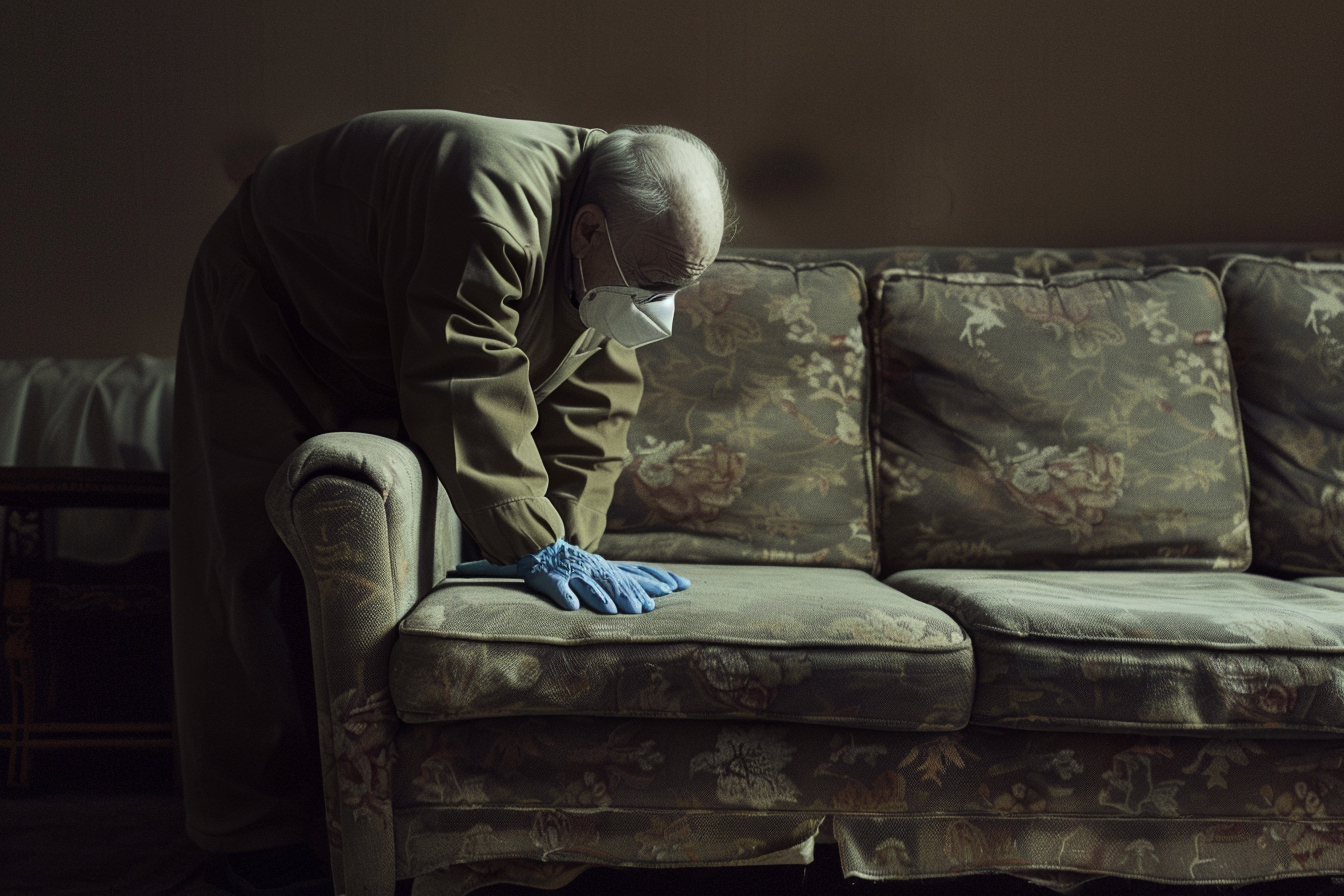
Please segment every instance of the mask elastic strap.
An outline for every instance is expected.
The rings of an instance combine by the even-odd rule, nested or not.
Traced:
[[[624,285],[629,288],[629,284],[624,275],[614,249],[614,242],[609,225],[606,225],[606,231],[607,239],[610,252],[619,275]]]

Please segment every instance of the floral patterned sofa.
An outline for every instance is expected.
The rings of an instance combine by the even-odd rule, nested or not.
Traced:
[[[365,434],[332,434],[307,442],[277,474],[269,497],[272,518],[304,570],[310,600],[333,863],[342,892],[390,895],[394,878],[417,877],[416,893],[461,893],[500,880],[555,887],[593,865],[654,867],[810,862],[817,842],[836,843],[845,874],[884,880],[1005,871],[1061,886],[1100,874],[1191,884],[1344,874],[1344,245],[1183,246],[1106,250],[897,249],[745,252],[720,258],[698,286],[679,295],[674,338],[640,350],[647,383],[601,552],[667,564],[696,583],[643,617],[554,612],[517,582],[444,577],[459,555],[460,530],[426,461],[409,447]]]

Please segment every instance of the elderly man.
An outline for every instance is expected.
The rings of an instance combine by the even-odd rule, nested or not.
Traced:
[[[632,612],[653,608],[653,598],[690,584],[659,569],[611,564],[594,555],[643,386],[633,348],[670,334],[673,293],[701,275],[719,251],[725,216],[723,169],[708,147],[688,133],[662,127],[597,130],[435,111],[369,114],[268,155],[207,236],[192,273],[179,345],[172,471],[174,650],[183,780],[190,834],[205,849],[224,854],[222,881],[237,892],[319,892],[323,863],[305,848],[321,828],[321,798],[305,605],[297,570],[266,519],[263,492],[278,466],[304,439],[326,431],[356,430],[411,440],[425,451],[484,559],[484,572],[513,572],[560,607]]]

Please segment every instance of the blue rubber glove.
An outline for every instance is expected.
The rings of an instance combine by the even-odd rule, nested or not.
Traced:
[[[610,561],[612,565],[626,573],[637,578],[652,597],[689,589],[692,582],[679,574],[650,565],[619,561]],[[667,590],[653,590],[661,586]]]
[[[577,609],[581,603],[600,613],[639,613],[653,608],[653,600],[637,580],[617,568],[600,556],[582,550],[565,541],[559,541],[535,553],[521,558],[516,565],[524,582],[537,591],[549,597],[562,609]]]
[[[611,565],[633,579],[650,598],[688,589],[691,584],[689,580],[673,572],[650,565],[628,562],[606,561]],[[459,574],[468,576],[517,578],[522,577],[517,564],[499,565],[483,559],[458,564],[456,570]],[[647,601],[644,609],[653,609],[652,601]]]

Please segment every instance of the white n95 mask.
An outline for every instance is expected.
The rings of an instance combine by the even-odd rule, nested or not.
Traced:
[[[653,291],[629,286],[621,269],[608,228],[607,241],[617,270],[625,285],[621,287],[598,287],[587,291],[582,264],[582,258],[578,259],[581,283],[586,291],[579,304],[579,314],[584,325],[628,348],[634,349],[669,337],[672,331],[675,293]]]
[[[586,293],[579,305],[580,317],[584,325],[614,340],[627,348],[636,348],[671,336],[675,303],[672,294],[655,294],[651,296],[649,291],[626,287],[599,287]]]

